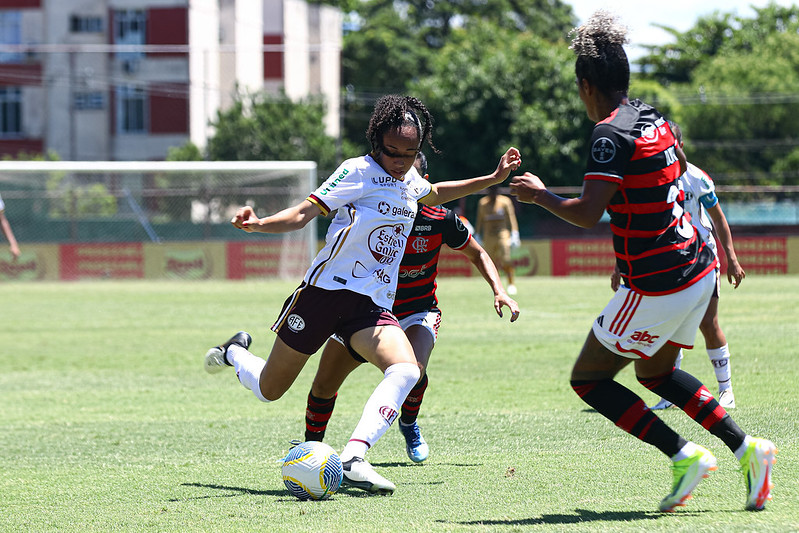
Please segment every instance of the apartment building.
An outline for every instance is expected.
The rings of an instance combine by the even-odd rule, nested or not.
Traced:
[[[0,5],[0,155],[54,151],[64,160],[163,160],[169,148],[190,140],[202,147],[213,132],[208,122],[233,101],[236,91],[283,90],[293,98],[323,94],[328,104],[327,130],[332,136],[338,133],[341,33],[342,17],[339,10],[328,6],[310,5],[303,0],[1,0]]]

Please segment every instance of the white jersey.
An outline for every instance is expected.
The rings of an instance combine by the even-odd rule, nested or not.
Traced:
[[[0,197],[0,212],[4,211],[5,207],[5,205],[2,199],[2,197]]]
[[[400,264],[417,210],[417,201],[431,193],[431,186],[413,167],[400,181],[392,177],[368,155],[345,161],[308,199],[319,207],[325,215],[334,210],[338,210],[327,232],[325,245],[313,261],[304,278],[306,283],[329,290],[347,289],[370,297],[376,305],[389,309],[393,307]]]
[[[713,232],[713,226],[706,209],[714,207],[718,203],[718,199],[715,194],[715,184],[707,173],[689,162],[687,170],[681,177],[685,195],[684,208],[690,213],[692,223],[696,228],[701,238],[706,241],[715,254],[718,255],[717,247]]]

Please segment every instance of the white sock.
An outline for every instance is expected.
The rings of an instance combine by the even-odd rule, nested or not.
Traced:
[[[713,366],[719,386],[719,392],[731,388],[731,379],[730,356],[728,345],[725,345],[716,349],[707,349],[708,356]]]
[[[676,462],[687,458],[694,454],[697,450],[697,445],[694,443],[689,441],[686,445],[683,446],[678,453],[671,457],[672,462]]]
[[[744,441],[740,447],[734,451],[735,457],[740,461],[743,457],[747,449],[751,442],[752,438],[748,435],[744,438]]]
[[[363,457],[367,449],[373,445],[387,430],[398,415],[401,405],[420,377],[420,371],[417,365],[412,363],[398,363],[388,367],[385,372],[384,378],[371,395],[364,408],[362,416],[351,437],[340,456],[343,463],[354,457]]]
[[[261,392],[259,382],[261,373],[267,362],[263,359],[256,356],[244,348],[234,344],[228,348],[227,355],[228,361],[233,364],[240,383],[248,389],[251,390],[256,397],[263,402],[270,402],[270,400],[266,399]]]

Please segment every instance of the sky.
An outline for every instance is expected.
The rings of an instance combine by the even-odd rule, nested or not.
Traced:
[[[750,6],[763,7],[769,4],[769,0],[680,0],[636,2],[615,0],[566,0],[582,24],[595,11],[602,8],[617,13],[630,30],[630,44],[627,48],[628,56],[632,62],[646,52],[640,45],[645,44],[663,45],[674,41],[671,35],[650,24],[657,23],[672,27],[680,31],[685,31],[692,27],[699,17],[708,15],[716,11],[750,17],[755,14]],[[780,0],[776,4],[787,6],[793,5],[797,2]]]

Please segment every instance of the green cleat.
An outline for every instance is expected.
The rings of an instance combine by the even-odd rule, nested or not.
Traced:
[[[710,472],[717,469],[716,459],[710,451],[698,445],[696,452],[688,458],[673,463],[671,467],[673,473],[674,481],[672,492],[662,500],[659,506],[661,512],[673,512],[675,507],[684,506],[686,501],[691,498],[691,493],[702,479],[708,477]]]
[[[745,508],[749,510],[760,510],[764,509],[766,502],[772,499],[771,492],[772,485],[771,480],[771,469],[776,460],[777,449],[773,443],[765,439],[752,438],[744,455],[740,460],[741,470],[744,476],[747,490],[747,498]]]

